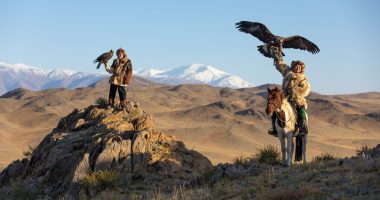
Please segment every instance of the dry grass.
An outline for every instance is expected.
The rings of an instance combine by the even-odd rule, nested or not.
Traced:
[[[334,155],[330,153],[324,152],[326,153],[323,153],[314,157],[312,160],[312,162],[324,162],[338,159],[340,157],[336,155]]]
[[[299,190],[288,188],[281,188],[273,190],[268,190],[263,193],[259,196],[260,199],[267,200],[286,200],[301,199],[307,196],[308,195],[306,191]]]
[[[254,157],[259,163],[263,163],[271,165],[276,165],[280,164],[280,153],[275,146],[271,145],[268,145],[263,148],[258,149],[258,151],[254,156]]]
[[[231,161],[235,164],[238,164],[244,166],[249,166],[251,162],[266,163],[264,164],[272,165],[276,165],[280,164],[281,160],[280,159],[280,153],[275,146],[271,145],[267,145],[262,148],[258,148],[256,153],[252,156],[248,157],[246,157],[242,155],[236,157]]]
[[[23,151],[23,155],[30,160],[33,153],[35,149],[35,147],[32,147],[30,144],[28,147],[28,150]]]
[[[98,171],[92,172],[85,176],[82,181],[83,184],[86,188],[98,190],[103,190],[107,188],[111,188],[115,186],[116,181],[118,180],[120,175],[119,174],[117,171],[113,170],[106,170],[102,171]]]
[[[257,175],[253,174],[248,174],[246,176],[230,179],[221,179],[212,184],[206,180],[203,182],[193,186],[188,186],[178,185],[168,189],[163,190],[156,188],[149,187],[143,183],[135,182],[130,182],[126,185],[116,184],[116,187],[102,190],[95,195],[89,198],[84,194],[81,195],[81,199],[151,199],[159,200],[197,199],[253,199],[276,200],[303,199],[377,199],[377,195],[380,190],[380,180],[377,178],[380,173],[380,165],[379,158],[369,159],[362,159],[361,157],[349,158],[343,158],[335,160],[328,160],[333,156],[326,156],[323,154],[322,159],[311,163],[295,165],[291,167],[273,166],[268,166],[268,169]],[[235,162],[245,164],[247,158],[240,156]],[[94,172],[91,176],[96,176]],[[166,184],[164,180],[161,184]]]
[[[13,200],[32,200],[37,199],[37,194],[33,193],[33,192],[26,188],[21,184],[16,182],[13,182],[11,185],[11,196]]]
[[[244,166],[248,166],[251,159],[252,158],[246,157],[245,157],[242,155],[236,157],[231,161],[235,164],[238,164]]]
[[[99,192],[96,196],[89,198],[85,193],[81,193],[80,197],[78,198],[81,200],[118,200],[125,199],[129,199],[131,198],[126,198],[125,195],[124,195],[117,191],[113,190],[110,190],[109,189]]]
[[[380,154],[380,152],[377,152],[375,148],[376,147],[370,147],[367,145],[363,145],[356,150],[356,155],[368,159],[368,158],[372,158],[376,156],[376,154]]]

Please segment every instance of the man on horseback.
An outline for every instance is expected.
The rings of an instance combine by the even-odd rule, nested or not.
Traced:
[[[272,46],[272,53],[274,60],[274,64],[276,68],[283,76],[282,89],[285,95],[289,102],[298,113],[297,121],[298,133],[302,133],[307,134],[308,132],[307,119],[306,121],[307,116],[306,112],[307,106],[307,102],[305,98],[310,92],[310,85],[307,79],[304,74],[305,68],[305,64],[301,61],[297,60],[292,62],[290,67],[286,65],[283,59],[283,55],[280,49],[276,47]],[[272,135],[277,136],[277,133],[275,127],[275,122],[276,116],[272,114],[272,128],[267,133]]]

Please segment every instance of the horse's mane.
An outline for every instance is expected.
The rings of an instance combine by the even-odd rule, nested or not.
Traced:
[[[272,95],[272,98],[275,98],[272,100],[276,101],[273,103],[279,103],[276,105],[281,105],[283,101],[285,98],[285,96],[283,92],[277,87],[276,87],[273,89],[268,88],[268,95]]]

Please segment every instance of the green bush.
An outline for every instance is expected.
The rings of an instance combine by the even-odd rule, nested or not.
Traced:
[[[326,153],[323,153],[320,155],[315,156],[312,160],[312,162],[324,162],[337,159],[339,157],[330,153],[324,152]]]
[[[280,157],[280,153],[275,146],[272,145],[268,145],[263,148],[259,149],[257,149],[258,151],[254,156],[255,159],[260,163],[265,163],[271,165],[277,165],[281,163]]]
[[[107,107],[108,103],[108,101],[106,97],[100,97],[96,99],[95,103],[102,107]]]
[[[115,186],[114,185],[119,178],[119,174],[117,171],[113,170],[103,170],[105,171],[100,170],[100,171],[91,172],[85,176],[82,180],[82,182],[86,187],[91,189],[95,189],[99,191],[103,190],[107,188],[111,188]]]

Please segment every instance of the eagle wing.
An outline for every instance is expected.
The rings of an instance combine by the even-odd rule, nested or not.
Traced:
[[[265,43],[269,43],[275,39],[275,37],[269,30],[265,25],[257,22],[241,21],[237,23],[236,22],[236,27],[239,31],[247,33],[252,35],[259,39],[261,41]]]
[[[104,59],[106,63],[107,62],[112,58],[113,54],[113,52],[109,52],[105,53]]]
[[[310,41],[305,38],[301,36],[295,35],[297,36],[293,36],[285,38],[283,42],[283,48],[292,48],[297,49],[306,50],[313,54],[315,54],[319,52],[320,50],[317,45],[316,45]]]

